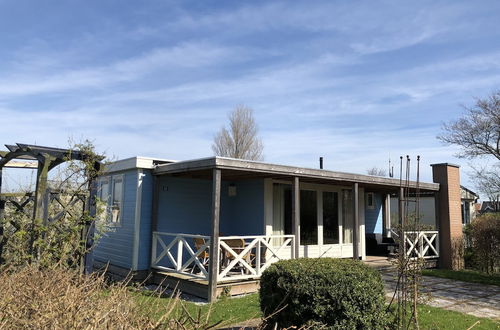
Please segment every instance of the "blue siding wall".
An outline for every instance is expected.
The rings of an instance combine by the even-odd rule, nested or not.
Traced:
[[[144,170],[142,182],[142,192],[141,211],[140,222],[139,243],[138,266],[138,270],[144,270],[149,268],[151,255],[151,231],[152,209],[153,185],[153,177],[150,170]]]
[[[158,231],[167,232],[210,235],[212,187],[212,180],[206,180],[166,177],[159,177],[160,183],[159,202]],[[240,181],[234,182],[237,192],[236,196],[229,197],[228,192],[229,182],[223,181],[221,187],[221,210],[220,229],[221,235],[256,235],[264,233],[264,186],[263,179],[256,180]]]
[[[230,204],[230,212],[229,216],[221,217],[221,232],[225,235],[260,235],[264,234],[264,179],[257,180],[247,180],[234,182],[237,191],[236,196],[227,197],[226,205]],[[228,196],[227,188],[222,195]]]
[[[132,267],[132,255],[134,234],[135,212],[137,177],[137,170],[133,170],[114,174],[113,175],[123,174],[124,185],[123,188],[123,206],[121,224],[113,227],[109,227],[104,233],[100,233],[101,236],[94,250],[94,258],[99,261],[104,262],[108,262],[113,265],[129,269]]]
[[[212,180],[207,180],[180,178],[163,176],[159,178],[158,231],[165,232],[210,235],[211,227]],[[223,181],[221,187],[221,212],[220,229],[221,235],[258,235],[264,233],[264,180],[258,180],[238,181],[233,183],[236,187],[237,192],[236,196],[228,196],[229,182]],[[124,194],[122,220],[121,225],[117,227],[110,227],[109,231],[104,232],[95,249],[94,256],[96,260],[129,269],[133,267],[132,262],[134,235],[137,175],[137,168],[123,173],[124,183]],[[153,177],[150,170],[144,170],[142,181],[141,217],[139,235],[138,270],[144,270],[149,268],[151,255],[151,230],[153,186]]]
[[[158,215],[158,231],[163,232],[210,235],[212,182],[208,180],[190,179],[161,176],[158,178],[160,187],[159,192]]]
[[[382,215],[382,197],[380,194],[374,193],[374,209],[369,209],[366,205],[366,201],[367,199],[365,195],[365,233],[369,234],[372,233],[378,234],[382,234],[382,220],[383,222]]]

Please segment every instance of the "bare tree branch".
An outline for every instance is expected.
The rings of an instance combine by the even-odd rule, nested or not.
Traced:
[[[369,175],[380,176],[384,177],[388,175],[387,174],[386,170],[382,169],[383,168],[379,168],[375,166],[367,170],[367,174]]]
[[[466,112],[462,118],[443,125],[443,133],[437,137],[438,139],[448,144],[454,144],[460,146],[461,150],[457,156],[463,158],[467,158],[471,159],[480,156],[494,156],[500,161],[500,90],[483,99],[477,99],[476,104],[472,107],[464,107]]]
[[[215,134],[212,149],[215,155],[219,156],[252,160],[263,160],[263,145],[261,140],[258,136],[258,128],[253,116],[253,110],[243,106],[237,106],[229,115],[229,129],[222,127],[220,131]]]

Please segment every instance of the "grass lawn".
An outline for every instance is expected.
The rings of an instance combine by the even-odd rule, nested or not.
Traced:
[[[206,317],[209,309],[211,309],[209,316],[210,323],[214,323],[223,319],[223,325],[233,324],[261,316],[259,304],[258,294],[252,294],[243,297],[233,298],[225,298],[218,301],[211,306],[207,304],[199,305],[189,302],[184,302],[185,307],[189,311],[191,315],[196,316],[201,309],[202,316]],[[474,325],[473,329],[500,329],[500,323],[494,321],[489,319],[480,318],[460,313],[423,305],[419,307],[419,319],[421,329],[467,329]],[[154,313],[159,317],[162,310],[164,311],[170,300],[169,298],[159,298],[137,293],[136,296],[140,305],[144,308],[145,312]],[[181,307],[177,306],[177,313],[179,313]]]
[[[209,317],[209,324],[215,323],[223,319],[222,325],[228,325],[252,319],[261,317],[258,294],[252,294],[240,297],[219,299],[215,304],[198,304],[191,302],[183,302],[183,304],[191,316],[196,317],[200,311],[203,318]],[[160,317],[165,312],[166,308],[171,300],[170,298],[160,298],[142,293],[134,293],[139,305],[148,313],[154,313],[156,317]],[[174,309],[175,315],[180,315],[182,311],[182,307],[178,304]]]
[[[495,285],[500,286],[500,274],[490,275],[482,273],[477,271],[469,270],[460,270],[458,271],[442,269],[426,269],[422,271],[422,274],[428,276],[432,276],[457,280],[468,282],[486,284]]]

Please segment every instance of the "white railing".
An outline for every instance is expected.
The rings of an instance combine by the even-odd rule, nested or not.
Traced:
[[[188,275],[195,278],[208,279],[208,255],[210,243],[210,236],[159,232],[153,232],[152,243],[152,248],[151,267],[159,270],[178,273]],[[201,244],[195,245],[195,239],[199,240]]]
[[[277,260],[294,258],[294,248],[295,240],[293,235],[276,235],[262,236],[228,236],[220,237],[218,244],[220,260],[219,262],[218,281],[221,282],[230,280],[259,278],[264,270]],[[209,266],[209,258],[210,236],[160,232],[153,232],[151,267],[158,270],[177,273],[199,279],[208,280]]]
[[[438,231],[406,231],[404,234],[404,239],[406,255],[414,259],[421,258],[425,259],[438,258],[439,256],[439,243],[438,239],[439,233]]]
[[[218,282],[239,279],[244,279],[259,278],[264,270],[276,261],[284,259],[292,259],[294,256],[294,248],[295,240],[294,235],[274,235],[270,236],[228,236],[219,238],[219,246],[222,262],[218,276]]]

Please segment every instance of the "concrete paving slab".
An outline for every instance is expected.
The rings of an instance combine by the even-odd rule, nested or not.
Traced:
[[[496,319],[500,319],[500,287],[496,286],[479,284],[427,276],[423,276],[422,281],[421,290],[424,303],[432,306],[460,312],[480,317],[484,317]],[[393,295],[396,285],[394,269],[392,269],[392,273],[384,272],[382,276],[386,286],[386,298],[391,299]]]

